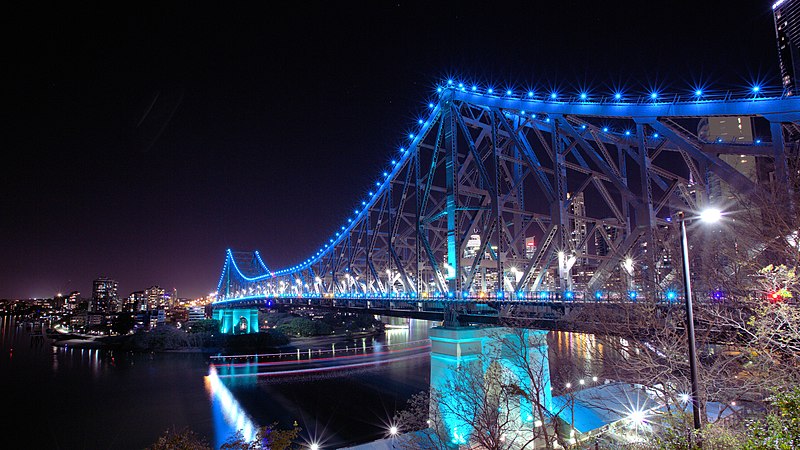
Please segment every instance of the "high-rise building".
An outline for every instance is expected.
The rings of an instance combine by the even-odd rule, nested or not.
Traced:
[[[147,299],[147,310],[153,310],[167,306],[168,301],[168,297],[164,291],[166,290],[158,286],[152,286],[144,291],[144,294]]]
[[[797,85],[797,78],[800,73],[800,61],[798,53],[800,46],[800,0],[779,0],[772,5],[775,26],[782,83],[786,95],[794,95]]]
[[[752,118],[744,116],[720,116],[704,118],[698,123],[698,137],[707,142],[726,144],[753,144],[754,138]],[[757,181],[757,162],[755,157],[751,155],[735,154],[720,154],[719,158],[753,181]],[[723,183],[717,175],[708,174],[708,199],[710,203],[720,205],[733,198],[734,193],[727,184]]]
[[[69,311],[74,311],[79,309],[81,301],[80,292],[78,291],[72,291],[67,295],[65,309]]]
[[[571,215],[570,220],[571,229],[570,234],[570,247],[579,255],[585,255],[587,252],[587,246],[584,241],[587,235],[587,228],[585,200],[583,192],[579,192],[573,195],[567,194],[568,199],[571,199],[568,209],[569,214]],[[586,263],[585,258],[578,257],[575,262],[575,265],[579,266]],[[585,243],[581,247],[581,242]]]
[[[122,311],[129,312],[135,312],[146,311],[148,306],[147,303],[147,297],[144,291],[135,291],[130,294],[126,300],[125,305]]]
[[[535,240],[535,236],[526,237],[525,246],[525,257],[530,260],[535,254],[537,249]]]
[[[117,293],[118,283],[114,280],[104,277],[93,280],[92,299],[89,306],[89,312],[100,313],[104,313],[115,312],[118,301],[118,295]]]
[[[621,230],[620,226],[610,225],[618,221],[614,218],[606,218],[602,227],[602,231],[599,231],[604,234],[608,240],[604,239],[599,233],[595,233],[595,252],[597,256],[608,256],[612,253],[611,248],[607,241],[616,242],[620,234]]]

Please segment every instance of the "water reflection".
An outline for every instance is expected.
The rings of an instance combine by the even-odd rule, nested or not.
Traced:
[[[212,412],[214,419],[216,443],[215,448],[219,448],[228,438],[240,430],[243,438],[248,442],[252,442],[256,437],[258,427],[218,376],[216,368],[212,364],[208,374],[204,379],[205,387],[210,396]]]
[[[420,345],[436,322],[398,318],[382,318],[388,325],[384,333],[367,336],[339,336],[315,340],[298,340],[298,348],[285,349],[285,360],[336,357],[336,363],[361,364],[343,371],[316,372],[307,376],[273,377],[256,375],[274,361],[255,354],[229,367],[209,367],[208,358],[198,354],[175,354],[133,355],[102,350],[30,345],[30,334],[23,323],[2,316],[0,368],[0,384],[18,386],[9,396],[10,405],[39,405],[63,398],[61,407],[37,411],[50,426],[47,431],[59,440],[49,448],[114,448],[113,440],[130,433],[130,423],[138,423],[137,436],[129,438],[130,448],[146,448],[169,426],[189,427],[206,437],[218,448],[239,428],[245,439],[253,439],[259,426],[279,422],[282,428],[289,428],[297,420],[309,442],[327,437],[326,447],[353,445],[386,436],[386,421],[415,393],[427,389],[430,383],[430,362],[427,355],[394,353],[388,355],[405,359],[385,364],[364,354],[393,351]],[[584,334],[549,332],[550,364],[554,388],[569,382],[578,387],[582,378],[588,384],[594,375],[602,378],[603,349],[593,336]],[[35,422],[21,416],[7,425],[20,434],[36,434]],[[115,393],[114,402],[96,394],[100,388]],[[85,436],[93,436],[94,442],[85,442]]]

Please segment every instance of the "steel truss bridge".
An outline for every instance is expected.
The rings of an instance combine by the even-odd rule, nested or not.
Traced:
[[[313,255],[293,266],[271,272],[258,252],[227,252],[218,287],[215,308],[274,305],[282,303],[405,311],[444,311],[446,323],[457,324],[459,314],[496,314],[505,305],[536,305],[542,303],[636,300],[637,296],[656,295],[673,300],[680,275],[665,251],[667,242],[675,237],[671,217],[677,210],[690,212],[727,200],[726,196],[764,189],[764,180],[773,180],[772,186],[787,187],[787,157],[797,153],[800,134],[800,98],[762,96],[757,89],[741,97],[708,98],[698,91],[694,97],[665,97],[656,93],[633,100],[617,95],[596,99],[582,93],[571,99],[508,91],[501,93],[449,80],[442,83],[418,127],[345,222],[330,234]],[[739,163],[749,160],[754,168],[749,174]],[[743,130],[726,136],[715,128]]]

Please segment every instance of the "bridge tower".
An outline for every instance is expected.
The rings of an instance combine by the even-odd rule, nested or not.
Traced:
[[[235,252],[228,250],[226,254],[226,258],[217,288],[218,297],[234,296],[238,298],[255,299],[263,296],[267,289],[267,281],[273,278],[271,272],[264,263],[258,251],[250,252]],[[213,318],[220,322],[220,332],[227,334],[259,333],[258,312],[258,305],[239,302],[234,303],[216,302],[214,306]]]

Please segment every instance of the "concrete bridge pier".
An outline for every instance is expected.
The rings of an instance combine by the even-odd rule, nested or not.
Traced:
[[[213,318],[220,321],[220,332],[224,334],[238,334],[259,333],[258,314],[258,308],[219,308],[214,310],[213,314]]]
[[[474,431],[473,426],[464,418],[449,412],[454,410],[467,411],[467,416],[477,409],[470,402],[470,394],[461,395],[452,391],[481,388],[489,390],[501,376],[518,384],[529,395],[511,399],[512,410],[508,411],[519,430],[530,430],[543,420],[529,400],[535,396],[546,411],[552,411],[552,400],[546,331],[500,327],[479,328],[472,326],[460,327],[435,327],[430,330],[431,350],[431,390],[438,393],[438,404],[432,400],[430,407],[430,415],[454,448],[470,442],[470,436]],[[456,370],[460,370],[468,375],[456,375]]]

